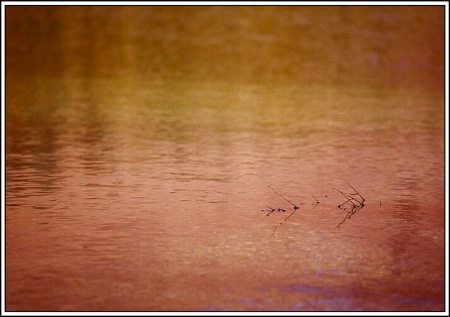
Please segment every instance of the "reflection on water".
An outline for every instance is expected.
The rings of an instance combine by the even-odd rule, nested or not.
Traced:
[[[11,7],[7,9],[6,202],[6,310],[87,310],[324,311],[435,311],[444,309],[444,124],[442,84],[442,10],[438,8],[392,7],[278,7],[115,7]],[[365,198],[364,206],[338,227],[351,205],[338,209],[350,196],[359,199],[352,189]],[[266,206],[287,210],[267,215]],[[419,42],[422,49],[420,58],[414,55]],[[299,209],[286,220],[295,205]],[[412,23],[419,17],[424,23]]]

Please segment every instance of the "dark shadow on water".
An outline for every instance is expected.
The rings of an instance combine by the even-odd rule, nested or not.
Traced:
[[[414,298],[408,298],[396,296],[397,297],[394,297],[395,300],[403,303],[415,305],[420,306],[428,306],[437,305],[438,303],[432,301],[422,300]]]
[[[299,292],[313,294],[324,294],[329,295],[334,293],[334,292],[333,288],[327,287],[321,288],[323,287],[314,287],[302,285],[294,285],[286,287],[280,289],[284,292],[294,292],[292,291]]]
[[[392,219],[398,229],[395,234],[391,235],[388,244],[392,251],[392,263],[391,268],[393,275],[406,277],[410,270],[409,268],[417,255],[412,251],[418,242],[418,239],[422,225],[421,218],[419,214],[420,210],[420,204],[411,197],[407,197],[405,196],[395,200],[392,212]]]

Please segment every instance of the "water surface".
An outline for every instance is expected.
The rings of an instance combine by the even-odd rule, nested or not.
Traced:
[[[29,8],[7,8],[6,189],[6,311],[439,311],[444,309],[444,99],[442,88],[441,11],[438,7],[294,8],[207,7]],[[350,197],[365,198],[364,206],[339,226],[348,213],[338,207]],[[268,207],[286,209],[266,216]],[[409,26],[415,30],[409,38],[404,36]],[[423,50],[420,58],[412,52],[420,46]],[[414,24],[418,16],[427,23]]]

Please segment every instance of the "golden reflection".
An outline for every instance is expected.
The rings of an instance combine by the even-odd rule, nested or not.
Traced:
[[[388,87],[395,85],[443,88],[444,8],[437,6],[333,6],[252,7],[240,6],[219,7],[211,6],[166,7],[162,6],[51,6],[11,6],[6,8],[8,79],[12,76],[82,76],[134,78],[145,80],[157,78],[203,80],[225,80],[255,82],[294,82],[299,85],[317,82],[328,84],[358,84]]]

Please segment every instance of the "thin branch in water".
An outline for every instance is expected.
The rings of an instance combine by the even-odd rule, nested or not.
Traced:
[[[317,201],[314,203],[314,207],[312,208],[316,208],[317,206],[320,202],[314,195],[310,195]]]
[[[284,221],[279,224],[274,228],[271,236],[273,236],[277,228],[284,224],[298,209],[298,207],[296,208],[294,208],[293,212],[284,219]]]
[[[287,216],[284,220],[285,221],[280,222],[273,230],[272,235],[273,236],[277,228],[287,222],[287,221],[299,208],[297,205],[290,201],[286,198],[277,192],[273,187],[269,185],[268,187],[270,187],[275,193],[286,201],[293,206],[293,212]],[[268,215],[275,211],[287,211],[285,210],[280,208],[276,209],[269,207],[265,206],[270,209],[267,215]]]
[[[358,201],[357,199],[354,200],[357,200],[361,205],[361,208],[365,206],[364,205],[365,200],[363,196],[359,194],[359,192],[352,186],[348,183],[347,183],[355,192],[356,193],[352,195],[356,195],[360,197],[362,201]]]
[[[356,200],[353,197],[347,194],[346,194],[340,190],[336,188],[332,188],[334,189],[340,193],[346,198],[347,198],[347,201],[341,204],[342,205],[343,205],[349,201],[354,200]]]
[[[268,187],[269,187],[278,195],[282,198],[289,203],[294,206],[294,210],[298,209],[300,207],[298,207],[293,203],[284,197],[280,194],[276,192],[274,188],[269,185]]]
[[[347,184],[356,192],[350,195],[343,192],[338,189],[334,188],[336,190],[344,196],[347,200],[343,203],[337,206],[338,208],[343,210],[347,212],[347,214],[343,220],[339,223],[337,227],[339,228],[346,220],[351,218],[351,216],[364,207],[365,198],[352,186],[348,183]],[[357,196],[360,198],[358,199],[352,196]]]
[[[346,217],[339,223],[337,227],[340,228],[340,227],[346,220],[350,218],[350,213],[347,213]]]

